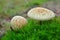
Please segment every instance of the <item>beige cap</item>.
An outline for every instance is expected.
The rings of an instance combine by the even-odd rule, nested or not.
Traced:
[[[24,17],[20,16],[14,16],[11,20],[11,25],[14,30],[21,28],[23,28],[21,27],[27,24],[27,21]]]
[[[55,13],[52,11],[48,9],[40,7],[36,7],[34,8],[33,8],[27,13],[28,17],[38,20],[49,20],[55,17]]]

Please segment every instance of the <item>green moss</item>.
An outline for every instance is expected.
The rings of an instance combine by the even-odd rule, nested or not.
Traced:
[[[2,40],[60,40],[59,36],[60,38],[60,20],[59,22],[60,18],[57,18],[57,17],[53,19],[48,21],[41,21],[43,22],[42,25],[36,20],[28,19],[28,24],[25,26],[23,26],[25,27],[19,30],[17,31],[19,32],[12,31],[8,31],[6,35],[3,37],[2,36]]]

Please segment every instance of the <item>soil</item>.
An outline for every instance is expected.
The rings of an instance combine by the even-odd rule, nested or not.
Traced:
[[[50,2],[46,2],[41,5],[41,6],[51,10],[55,12],[53,13],[57,14],[55,15],[60,17],[60,1],[48,1]]]

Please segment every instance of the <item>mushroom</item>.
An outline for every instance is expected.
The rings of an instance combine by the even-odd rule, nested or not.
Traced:
[[[55,17],[55,13],[52,11],[48,9],[41,7],[34,7],[36,8],[32,8],[27,14],[27,16],[33,19],[40,20],[40,21],[49,20]]]
[[[24,17],[20,16],[14,16],[11,20],[11,28],[14,30],[20,29],[21,28],[28,23],[27,22],[27,21]]]

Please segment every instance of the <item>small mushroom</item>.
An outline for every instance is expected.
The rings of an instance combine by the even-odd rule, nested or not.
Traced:
[[[55,17],[55,13],[52,11],[48,9],[41,7],[34,7],[36,8],[32,8],[27,14],[27,16],[33,19],[40,20],[40,21],[49,20]]]
[[[27,21],[24,17],[20,16],[14,16],[11,20],[11,28],[14,30],[20,29],[21,28],[28,23],[27,22]]]

